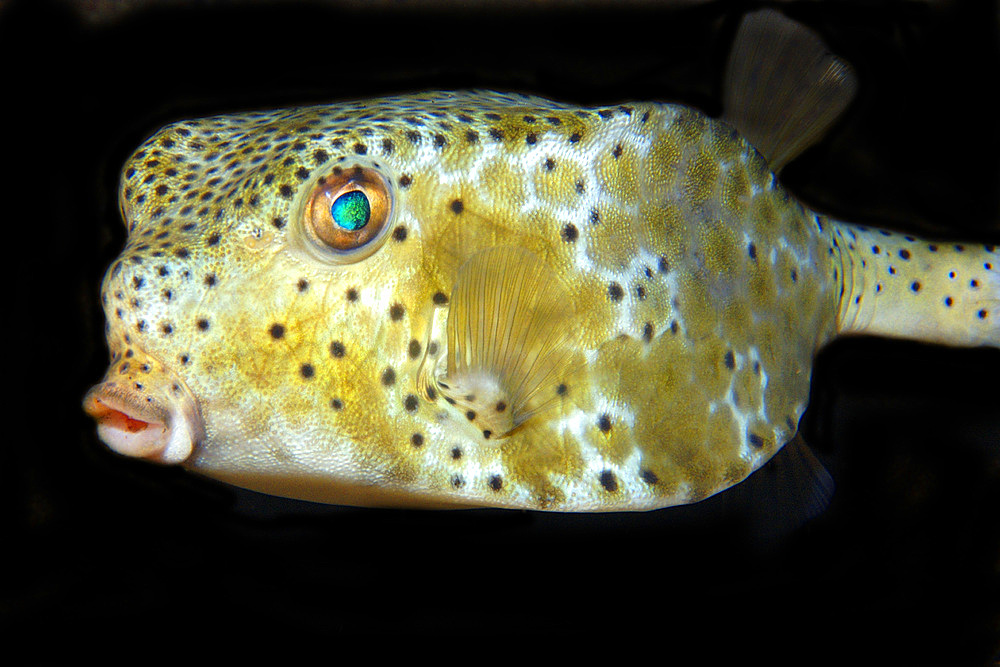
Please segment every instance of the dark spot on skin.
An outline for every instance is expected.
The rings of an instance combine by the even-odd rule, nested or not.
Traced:
[[[748,440],[751,445],[755,447],[759,448],[764,446],[764,440],[758,435],[754,433],[748,433]]]
[[[403,318],[405,313],[405,309],[403,305],[398,303],[394,303],[389,310],[390,319],[393,321],[398,321]]]
[[[986,309],[982,309],[977,312],[977,317],[980,319],[985,320],[988,314],[988,312]]]
[[[873,254],[880,254],[881,251],[879,246],[875,245],[877,246],[872,246],[871,250]]]
[[[367,146],[362,143],[355,143],[353,147],[354,152],[359,155],[363,155],[367,153]]]
[[[613,149],[612,154],[615,159],[617,159],[622,155],[623,151],[621,144],[619,144]]]
[[[305,379],[309,379],[313,377],[315,372],[313,366],[307,363],[300,366],[300,372],[301,376]]]
[[[321,149],[317,149],[313,154],[313,159],[317,164],[321,164],[325,163],[328,159],[328,155],[325,151]]]
[[[566,394],[568,389],[566,384],[560,383],[556,388],[556,393],[559,395],[564,395]]]
[[[463,478],[459,475],[455,475],[452,479],[452,483],[453,487],[457,488],[461,488],[465,483]]]
[[[488,439],[492,436],[492,431],[488,429],[484,429],[482,432],[484,439]]]
[[[953,297],[949,296],[945,298],[944,302],[946,306],[947,307],[951,307],[953,304]]]
[[[390,386],[396,383],[396,376],[395,372],[391,367],[387,367],[383,372],[381,376],[381,381],[384,386]]]
[[[645,322],[643,329],[643,339],[647,342],[651,342],[653,335],[653,325],[649,322]]]
[[[915,282],[912,282],[910,287],[913,292],[919,292],[921,288],[921,284],[917,281],[913,281]]]
[[[420,356],[421,350],[421,344],[416,339],[412,339],[409,344],[408,349],[408,354],[411,359],[415,359]]]
[[[457,460],[461,458],[462,456],[462,451],[460,448],[456,447],[451,450],[451,455],[452,459]]]
[[[527,134],[525,139],[527,144],[530,145],[534,145],[537,141],[537,135],[534,133],[530,133],[528,134]]]
[[[421,447],[424,442],[424,438],[422,434],[418,433],[411,434],[410,443],[415,447]]]
[[[450,208],[453,213],[458,214],[462,213],[464,209],[464,205],[460,199],[454,199],[450,204]]]
[[[659,481],[658,477],[655,473],[647,469],[645,469],[640,472],[640,478],[648,484],[655,484]]]
[[[405,188],[411,185],[412,181],[411,177],[405,174],[400,177],[398,182],[401,187]]]
[[[305,279],[300,279],[297,283],[297,289],[300,293],[305,291],[308,289],[309,285],[308,281]]]
[[[466,418],[470,421],[471,421],[475,420],[476,416],[475,412],[471,410],[468,410],[465,414]]]
[[[208,330],[210,325],[209,321],[206,319],[199,319],[196,324],[198,329],[202,331]]]
[[[597,423],[598,427],[602,432],[607,433],[611,430],[612,424],[610,418],[607,414],[602,414],[599,418]]]
[[[345,347],[342,342],[338,341],[334,341],[330,344],[329,349],[332,357],[336,358],[340,358],[344,357],[345,353]]]
[[[562,233],[562,237],[565,241],[569,242],[573,242],[577,240],[578,236],[578,231],[575,225],[569,223],[563,228]]]
[[[414,412],[418,408],[419,402],[418,398],[412,394],[408,394],[404,401],[404,408],[409,412]]]
[[[581,134],[577,132],[574,132],[568,139],[571,143],[575,143],[579,142],[581,138]]]
[[[608,294],[612,301],[617,302],[621,301],[624,294],[622,287],[616,282],[609,283]]]
[[[490,488],[494,491],[501,491],[503,484],[502,478],[498,475],[492,475],[489,480],[489,484]]]
[[[269,332],[272,338],[276,339],[280,339],[284,337],[285,333],[285,327],[279,323],[275,323],[270,327]]]
[[[607,492],[615,492],[618,488],[617,480],[613,472],[609,470],[605,470],[601,474],[599,479],[602,486]]]
[[[209,246],[213,246],[219,243],[221,236],[217,233],[213,233],[207,238],[206,243]]]
[[[735,359],[733,351],[730,350],[725,353],[724,358],[724,363],[727,368],[731,370],[735,368]]]
[[[284,198],[289,199],[294,195],[294,189],[290,185],[284,184],[280,186],[279,191],[280,196]]]
[[[550,158],[548,159],[547,159],[544,165],[546,170],[550,171],[553,170],[555,166],[555,161]]]
[[[669,270],[669,262],[665,256],[660,256],[658,260],[658,270],[662,273],[667,273]]]
[[[355,302],[358,298],[358,291],[354,288],[349,288],[345,293],[346,299],[350,302]]]
[[[495,410],[498,412],[503,412],[506,408],[507,407],[505,402],[501,401],[498,401],[495,406]]]
[[[905,260],[909,260],[911,255],[909,251],[906,249],[901,249],[898,254],[901,259]]]
[[[757,260],[757,250],[755,244],[751,242],[748,246],[748,254],[751,260]]]
[[[432,298],[434,304],[439,305],[444,305],[448,303],[448,297],[444,293],[439,291],[434,294]]]
[[[407,230],[405,226],[400,225],[395,228],[392,234],[393,239],[398,242],[404,241],[407,237]]]

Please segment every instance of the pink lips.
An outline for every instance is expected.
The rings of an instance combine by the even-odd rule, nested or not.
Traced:
[[[195,444],[203,435],[203,426],[196,407],[189,393],[175,382],[169,384],[173,391],[169,392],[155,386],[139,391],[125,383],[106,381],[92,388],[84,398],[83,409],[97,421],[99,438],[117,453],[167,464],[181,463],[191,455]]]

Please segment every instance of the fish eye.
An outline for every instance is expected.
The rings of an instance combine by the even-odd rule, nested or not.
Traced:
[[[316,245],[334,251],[339,256],[355,261],[371,254],[385,237],[392,211],[391,197],[387,181],[379,172],[371,168],[358,166],[347,170],[338,169],[314,185],[304,211],[304,227],[308,235]]]

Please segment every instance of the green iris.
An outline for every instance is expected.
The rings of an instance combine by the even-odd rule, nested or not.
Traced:
[[[371,210],[367,196],[361,191],[357,190],[341,194],[333,203],[330,210],[334,222],[343,229],[350,231],[355,231],[366,226],[370,220]]]

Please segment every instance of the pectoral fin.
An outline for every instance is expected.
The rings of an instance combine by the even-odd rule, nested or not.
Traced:
[[[452,294],[447,324],[448,353],[446,377],[437,380],[438,391],[483,433],[485,440],[503,438],[556,398],[559,386],[571,369],[575,313],[567,290],[558,277],[539,257],[524,248],[498,247],[477,253],[460,268]]]

